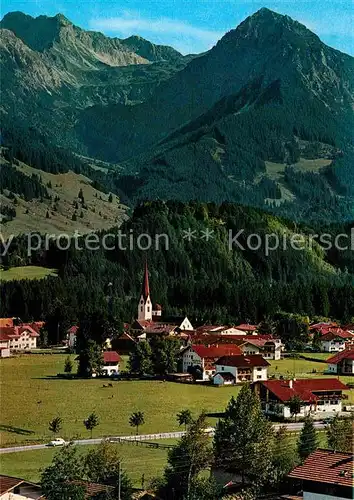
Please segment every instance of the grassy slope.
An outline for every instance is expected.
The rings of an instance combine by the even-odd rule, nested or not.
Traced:
[[[38,266],[25,266],[19,267],[11,268],[5,271],[0,268],[0,282],[5,281],[17,280],[30,279],[42,279],[48,276],[56,276],[57,272],[55,269],[51,269]]]
[[[41,202],[37,200],[26,201],[18,196],[18,203],[15,207],[16,211],[16,219],[3,224],[2,232],[6,238],[11,234],[18,234],[22,232],[39,231],[51,234],[72,233],[76,230],[81,233],[85,233],[95,230],[109,228],[122,222],[125,217],[125,207],[120,204],[117,196],[113,194],[113,203],[108,202],[108,194],[102,193],[91,186],[91,181],[87,177],[70,172],[62,174],[51,174],[31,167],[20,162],[17,169],[29,176],[33,173],[40,176],[43,184],[52,196],[52,200],[45,199]],[[73,203],[77,198],[80,189],[82,189],[88,210],[82,209],[80,203],[78,211],[74,209]],[[14,204],[5,196],[0,194],[0,202],[10,206]],[[72,216],[75,211],[77,215],[77,220],[72,222]],[[58,202],[54,203],[55,196],[61,198]],[[49,210],[50,218],[45,217]],[[57,212],[52,208],[57,205]],[[47,187],[50,182],[53,188]],[[82,210],[83,218],[79,217]],[[7,163],[2,158],[2,163]]]

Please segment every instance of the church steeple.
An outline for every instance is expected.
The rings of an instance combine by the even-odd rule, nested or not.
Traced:
[[[144,278],[143,276],[142,290],[141,294],[144,298],[146,300],[150,295],[149,283],[149,279],[148,270],[147,261],[145,261]]]
[[[142,289],[140,298],[138,306],[138,320],[152,320],[152,305],[150,295],[149,282],[149,278],[147,262],[146,260],[145,264],[143,280],[142,285]]]

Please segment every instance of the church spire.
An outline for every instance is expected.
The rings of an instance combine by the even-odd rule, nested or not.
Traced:
[[[145,300],[150,296],[149,281],[148,268],[147,264],[147,260],[145,261],[144,278],[143,276],[142,290],[141,294]]]

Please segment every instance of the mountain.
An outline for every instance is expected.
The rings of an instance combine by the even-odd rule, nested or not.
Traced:
[[[157,46],[143,39],[127,39],[109,38],[98,32],[86,31],[74,25],[60,13],[53,17],[41,16],[34,18],[19,12],[13,12],[4,16],[0,23],[0,54],[2,98],[0,109],[5,124],[14,120],[21,125],[25,122],[47,135],[55,142],[78,151],[83,149],[74,136],[73,127],[82,110],[95,104],[109,105],[119,103],[132,103],[141,102],[152,93],[155,86],[186,64],[189,60],[170,47]],[[55,130],[55,135],[50,133]]]
[[[7,14],[1,22],[1,71],[3,97],[0,107],[5,129],[14,125],[35,130],[49,142],[76,153],[115,164],[107,173],[106,185],[128,203],[134,204],[143,199],[170,198],[185,201],[192,199],[217,202],[234,201],[267,209],[288,217],[303,219],[343,220],[352,219],[354,212],[354,165],[353,132],[354,122],[354,58],[329,47],[302,24],[267,9],[261,9],[225,35],[212,49],[201,55],[184,57],[171,47],[157,46],[137,36],[125,39],[109,38],[100,33],[85,31],[75,26],[63,16],[33,18],[20,13]]]

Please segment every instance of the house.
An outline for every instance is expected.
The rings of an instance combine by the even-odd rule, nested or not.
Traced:
[[[242,338],[243,344],[240,346],[243,353],[247,355],[256,354],[261,354],[264,358],[277,360],[281,359],[281,355],[283,347],[283,345],[280,339],[271,337],[269,338],[261,338],[264,336],[247,336]]]
[[[256,325],[246,324],[241,324],[236,326],[235,325],[235,329],[239,331],[243,332],[243,335],[247,334],[250,335],[257,335],[258,333],[258,328]]]
[[[320,350],[323,352],[338,352],[343,351],[346,347],[346,343],[351,340],[352,340],[353,336],[351,333],[347,332],[339,328],[335,328],[337,329],[332,329],[320,337],[318,341],[320,346]]]
[[[137,340],[132,337],[129,333],[125,331],[124,333],[123,333],[117,338],[112,341],[113,347],[123,354],[128,354],[135,348],[137,341]]]
[[[195,369],[200,370],[200,379],[207,381],[216,373],[215,363],[220,357],[228,355],[237,355],[241,354],[240,348],[234,344],[216,344],[207,346],[203,345],[188,345],[182,352],[182,369],[183,373],[189,373]]]
[[[72,325],[67,331],[67,345],[70,349],[74,349],[76,345],[76,340],[77,332],[79,327],[76,325]]]
[[[85,500],[91,499],[95,499],[111,497],[113,498],[114,487],[109,485],[105,485],[98,483],[94,483],[86,481],[73,480],[69,482],[74,485],[82,487],[84,491]]]
[[[348,387],[336,378],[327,378],[325,379],[315,378],[313,379],[276,380],[258,381],[254,382],[253,386],[253,390],[259,395],[264,413],[268,415],[274,415],[285,418],[289,418],[292,416],[289,405],[293,397],[297,397],[301,400],[300,410],[296,415],[305,416],[311,413],[314,416],[326,413],[337,413],[342,411],[343,390],[348,390]]]
[[[331,357],[327,360],[328,368],[328,372],[332,373],[344,375],[354,375],[354,348],[350,348],[352,349],[347,349]]]
[[[318,449],[307,457],[303,464],[296,467],[288,476],[291,482],[294,493],[298,495],[305,500],[311,500],[352,499],[354,495],[353,473],[354,469],[354,457],[353,453],[347,453],[339,452],[323,449]]]
[[[233,375],[234,383],[251,382],[258,380],[267,380],[267,370],[269,363],[261,355],[255,354],[257,355],[228,355],[222,357],[215,362],[215,374],[213,377],[213,383],[216,385],[224,385],[226,380],[231,383],[229,375]],[[224,378],[223,374],[228,374],[226,379]]]
[[[2,346],[11,351],[36,349],[37,345],[37,338],[39,337],[39,333],[33,328],[28,324],[22,324],[18,326],[6,327],[0,327],[0,339]],[[5,347],[6,341],[7,343]]]
[[[103,354],[103,364],[101,372],[102,372],[102,375],[107,376],[111,376],[118,375],[120,370],[120,362],[122,361],[120,356],[119,355],[116,351],[104,351]]]
[[[0,500],[13,500],[44,499],[40,485],[35,484],[20,478],[12,477],[10,476],[0,475]]]

